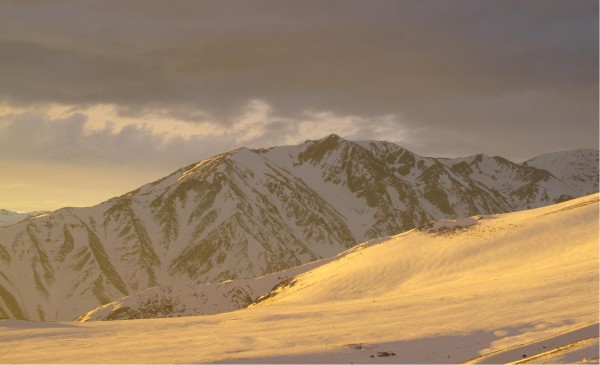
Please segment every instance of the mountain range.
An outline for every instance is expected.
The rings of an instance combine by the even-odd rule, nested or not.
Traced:
[[[598,193],[545,207],[518,212],[440,220],[400,234],[359,244],[332,258],[311,263],[244,308],[210,315],[123,321],[49,322],[13,320],[0,320],[0,363],[157,363],[360,364],[373,363],[413,364],[482,363],[501,364],[530,363],[553,364],[598,363],[598,278]],[[208,284],[188,290],[199,294],[196,299],[213,307],[228,290],[271,284],[279,279],[272,274],[261,278]],[[102,315],[102,311],[112,312],[113,319],[137,318],[134,295],[89,315]],[[150,298],[140,295],[142,305]],[[175,289],[167,298],[178,294]]]
[[[515,211],[557,203],[598,191],[598,150],[576,150],[542,155],[519,165],[503,158],[481,155],[452,159],[422,157],[390,142],[361,141],[353,142],[331,135],[322,139],[297,145],[254,150],[243,148],[218,155],[180,169],[161,179],[92,207],[66,208],[0,228],[0,317],[53,321],[74,319],[101,305],[154,288],[198,287],[230,280],[251,279],[333,256],[361,242],[402,232],[435,220]],[[225,297],[243,306],[251,303],[260,293],[233,291]]]

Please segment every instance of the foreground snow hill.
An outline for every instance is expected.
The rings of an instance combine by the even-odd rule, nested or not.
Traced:
[[[256,278],[231,280],[219,283],[208,283],[197,286],[180,285],[158,286],[147,289],[119,299],[94,309],[77,318],[77,321],[115,320],[132,319],[162,318],[212,314],[227,312],[243,308],[253,303],[255,299],[267,294],[276,286],[286,282],[294,276],[329,262],[336,258],[327,258]],[[352,252],[351,248],[340,255]]]
[[[43,323],[14,320],[0,321],[0,362],[67,363],[279,362],[394,363],[528,362],[582,362],[598,358],[598,193],[567,202],[527,211],[443,221],[385,239],[360,245],[328,263],[296,276],[250,307],[241,310],[205,316],[119,321]]]
[[[496,214],[548,205],[598,191],[598,175],[589,172],[597,168],[598,151],[591,150],[582,155],[568,151],[530,162],[535,165],[542,162],[545,169],[514,163],[502,158],[479,155],[458,159],[439,159],[420,156],[389,142],[362,141],[354,142],[331,136],[297,145],[253,150],[241,148],[184,167],[161,179],[92,207],[59,209],[47,215],[0,228],[0,318],[58,321],[72,320],[96,308],[121,298],[154,293],[163,298],[184,288],[231,280],[250,279],[336,255],[361,242],[406,231],[432,220],[481,214]],[[200,313],[177,308],[176,314]]]

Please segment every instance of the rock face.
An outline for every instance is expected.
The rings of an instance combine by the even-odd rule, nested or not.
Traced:
[[[395,234],[436,219],[506,212],[542,206],[580,196],[598,189],[597,167],[598,151],[584,152],[590,157],[582,161],[574,151],[542,156],[520,165],[499,157],[476,156],[458,159],[439,159],[422,157],[389,142],[352,142],[333,135],[299,145],[256,150],[240,149],[219,155],[181,169],[166,177],[90,208],[63,208],[41,217],[29,219],[0,229],[0,317],[40,320],[71,320],[98,306],[155,286],[187,285],[194,286],[234,279],[249,279],[334,255],[360,242],[373,238]],[[578,167],[574,170],[568,158],[575,158]],[[550,171],[539,166],[559,168]],[[563,165],[545,161],[564,161]]]

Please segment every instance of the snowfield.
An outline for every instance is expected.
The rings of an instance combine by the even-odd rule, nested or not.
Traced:
[[[207,362],[304,363],[358,363],[571,362],[598,362],[598,193],[589,196],[550,206],[521,212],[449,221],[357,246],[327,263],[294,277],[255,305],[232,312],[192,317],[90,322],[32,322],[13,320],[0,321],[0,363],[203,363]]]

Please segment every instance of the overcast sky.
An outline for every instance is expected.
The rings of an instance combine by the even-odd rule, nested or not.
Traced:
[[[363,1],[166,1],[46,1],[0,0],[0,208],[23,211],[95,204],[156,179],[190,163],[240,146],[257,147],[297,143],[335,133],[347,139],[389,140],[424,156],[453,157],[484,153],[521,161],[548,152],[577,148],[598,148],[598,1],[577,0]]]

